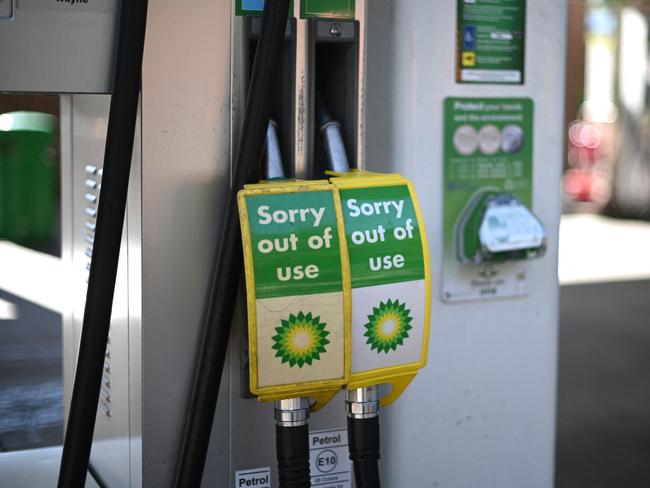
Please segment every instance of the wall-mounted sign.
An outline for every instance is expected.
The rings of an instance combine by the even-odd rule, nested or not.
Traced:
[[[442,283],[442,297],[446,302],[523,295],[527,293],[526,261],[499,261],[501,248],[495,248],[482,233],[491,236],[495,235],[511,248],[516,236],[537,234],[537,228],[528,229],[529,219],[521,219],[521,204],[530,210],[532,201],[533,101],[527,98],[447,98],[444,103],[444,185],[443,189],[444,225]],[[526,256],[534,257],[531,249],[519,246]],[[494,261],[485,260],[480,256],[494,256]],[[490,225],[490,233],[486,234],[486,225]],[[481,242],[487,243],[485,248],[479,248]],[[540,237],[536,247],[543,245]]]
[[[521,84],[524,80],[526,0],[457,0],[457,53],[456,82]]]

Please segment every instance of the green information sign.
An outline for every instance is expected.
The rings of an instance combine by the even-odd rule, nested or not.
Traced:
[[[301,9],[300,14],[301,18],[319,17],[340,18],[353,18],[355,15],[355,0],[301,0]]]
[[[342,287],[342,278],[340,248],[335,208],[332,193],[328,191],[317,191],[313,192],[260,195],[248,196],[247,201],[255,279],[255,290],[257,299],[285,296],[303,295],[341,291]]]
[[[444,108],[444,233],[443,298],[449,301],[498,296],[512,296],[526,293],[520,265],[504,264],[501,269],[494,269],[490,266],[469,265],[460,262],[458,254],[459,228],[471,214],[473,205],[489,194],[509,194],[520,200],[529,209],[532,203],[533,101],[527,98],[446,98]]]
[[[458,0],[457,25],[457,82],[522,84],[524,80],[526,4],[525,0]]]
[[[340,191],[350,262],[352,287],[354,288],[423,279],[424,273],[422,246],[420,231],[412,200],[407,185],[399,186],[358,188]]]

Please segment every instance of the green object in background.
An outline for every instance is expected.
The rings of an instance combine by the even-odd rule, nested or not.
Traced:
[[[457,82],[520,84],[524,82],[526,0],[457,0]]]
[[[57,169],[55,163],[53,148],[55,125],[55,116],[36,112],[12,112],[0,114],[0,237],[24,246],[39,246],[50,243],[54,238],[57,219]]]

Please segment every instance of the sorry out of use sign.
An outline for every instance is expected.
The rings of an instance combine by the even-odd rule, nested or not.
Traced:
[[[326,185],[297,187],[279,184],[271,189],[245,190],[240,195],[247,273],[247,291],[249,298],[249,331],[251,347],[252,392],[274,388],[289,392],[294,388],[315,385],[321,382],[343,382],[346,376],[345,319],[345,304],[342,248],[334,189]]]

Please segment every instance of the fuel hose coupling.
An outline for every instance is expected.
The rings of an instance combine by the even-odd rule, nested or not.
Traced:
[[[347,390],[347,397],[346,401],[349,450],[350,458],[353,462],[356,484],[357,488],[380,488],[379,469],[380,449],[379,412],[378,390],[376,386],[360,388]]]
[[[275,417],[276,425],[282,427],[298,427],[307,425],[309,417],[309,403],[307,398],[293,398],[276,401],[275,404]]]
[[[346,406],[347,416],[352,419],[369,419],[378,417],[379,413],[379,407],[378,390],[377,386],[366,387],[347,390]]]

